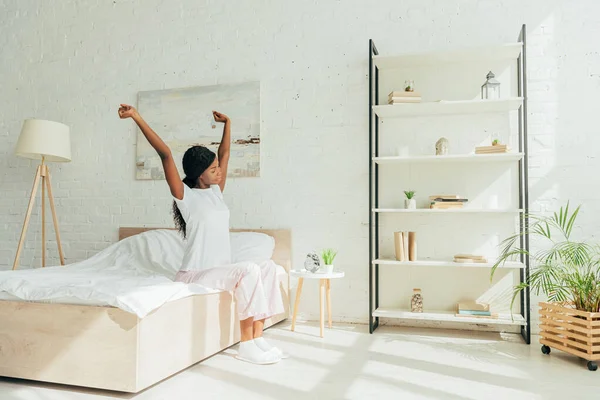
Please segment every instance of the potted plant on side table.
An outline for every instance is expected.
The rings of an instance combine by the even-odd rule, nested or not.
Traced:
[[[337,254],[338,253],[334,250],[329,248],[323,250],[321,255],[324,263],[325,272],[328,274],[334,273],[333,272],[334,267],[333,262]]]
[[[498,267],[517,256],[529,256],[531,269],[529,279],[514,288],[513,304],[519,292],[528,287],[537,295],[544,294],[549,301],[540,303],[540,340],[543,354],[549,354],[552,348],[577,356],[588,361],[587,365],[589,370],[596,371],[598,367],[596,361],[600,360],[600,248],[597,244],[572,240],[573,228],[581,206],[571,212],[568,204],[550,217],[529,216],[530,222],[528,233],[543,249],[534,253],[521,248],[521,234],[512,235],[503,241],[501,254],[491,271],[492,278]]]

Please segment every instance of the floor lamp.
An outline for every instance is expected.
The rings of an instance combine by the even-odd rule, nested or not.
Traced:
[[[26,158],[41,160],[41,164],[37,168],[26,214],[13,266],[13,271],[17,268],[24,243],[40,180],[42,185],[41,205],[42,209],[42,267],[46,267],[45,203],[46,191],[47,189],[54,225],[61,265],[64,265],[64,257],[62,249],[50,177],[50,173],[46,162],[71,162],[70,134],[68,126],[57,122],[33,119],[29,119],[24,122],[16,147],[15,155]]]

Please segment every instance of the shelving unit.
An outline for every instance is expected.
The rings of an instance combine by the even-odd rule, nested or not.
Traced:
[[[369,42],[369,207],[370,211],[369,228],[369,299],[370,333],[375,332],[382,318],[412,321],[436,321],[440,327],[445,323],[461,323],[473,325],[518,326],[526,343],[530,344],[530,290],[521,291],[519,312],[514,314],[500,314],[495,318],[487,318],[456,316],[452,311],[442,311],[415,313],[406,310],[380,306],[380,266],[386,270],[409,267],[428,268],[437,268],[451,271],[455,268],[491,268],[494,263],[458,263],[451,261],[427,259],[416,261],[399,261],[382,258],[380,250],[380,219],[390,214],[409,215],[430,215],[434,218],[441,214],[448,214],[460,224],[459,216],[495,214],[502,218],[518,218],[518,228],[522,236],[520,246],[529,250],[529,238],[527,234],[529,204],[528,181],[526,43],[526,26],[523,25],[517,42],[503,45],[450,51],[384,56],[380,55],[373,41]],[[415,164],[432,164],[432,168],[461,163],[474,164],[504,163],[508,166],[518,165],[518,206],[507,209],[480,209],[467,207],[459,209],[418,209],[414,210],[385,207],[380,204],[380,167],[401,168]],[[388,149],[382,149],[380,135],[380,119],[423,117],[436,118],[440,116],[487,114],[518,113],[518,146],[513,153],[499,154],[460,154],[441,156],[430,155],[380,156],[381,151],[389,153]],[[455,66],[461,64],[495,62],[516,62],[517,96],[494,100],[433,101],[429,102],[388,105],[380,105],[380,71],[402,69],[443,68],[444,64]],[[529,279],[529,257],[522,255],[519,261],[506,263],[500,268],[518,271],[519,281],[523,282]],[[390,91],[396,88],[384,88]]]
[[[399,156],[373,157],[372,160],[378,164],[405,163],[475,163],[480,162],[484,163],[497,162],[512,162],[521,160],[524,154],[520,152],[516,153],[494,154],[477,154],[455,155],[438,156],[434,155],[414,156]]]
[[[463,316],[457,316],[452,312],[446,312],[442,311],[432,312],[415,313],[405,310],[381,307],[376,309],[373,313],[374,317],[392,318],[405,320],[422,321],[449,322],[458,323],[475,324],[498,325],[527,326],[527,322],[523,316],[518,314],[513,315],[507,314],[498,314],[497,318],[487,318]]]
[[[518,42],[494,46],[490,46],[439,52],[406,54],[397,56],[386,56],[374,55],[372,58],[375,66],[379,69],[395,69],[411,67],[416,67],[433,66],[443,64],[489,61],[512,60],[517,59],[520,55],[525,43]]]
[[[373,209],[373,212],[378,213],[398,213],[421,214],[453,214],[457,213],[459,214],[463,213],[470,214],[519,214],[524,210],[518,209],[478,209],[462,208],[460,209]]]
[[[384,118],[413,117],[417,116],[452,115],[469,114],[492,113],[514,111],[518,110],[521,106],[523,102],[523,98],[510,98],[498,100],[478,100],[456,101],[423,102],[425,103],[383,105],[373,106],[373,110],[377,116]]]
[[[411,261],[400,261],[384,259],[376,259],[371,263],[379,265],[386,265],[402,267],[430,267],[453,268],[490,268],[495,264],[491,263],[460,263],[452,261],[427,260]],[[525,268],[525,264],[518,262],[507,262],[499,266],[499,268],[517,269],[521,269]]]

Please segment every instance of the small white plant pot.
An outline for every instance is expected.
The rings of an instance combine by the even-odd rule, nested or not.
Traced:
[[[417,208],[416,204],[416,200],[414,199],[405,199],[405,208],[408,209],[415,209]]]
[[[328,275],[329,274],[333,273],[334,267],[334,265],[325,265],[325,271]]]

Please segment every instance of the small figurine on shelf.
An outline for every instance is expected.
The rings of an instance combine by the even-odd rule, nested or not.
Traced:
[[[416,192],[414,191],[404,191],[406,197],[405,202],[405,208],[408,209],[416,209],[416,201],[414,198]]]
[[[412,80],[405,80],[404,88],[405,92],[413,92],[414,90],[414,81]]]
[[[446,138],[442,137],[436,143],[435,147],[436,151],[436,155],[447,155],[448,153],[448,146],[449,142]]]
[[[421,289],[416,288],[414,289],[413,290],[413,294],[411,300],[411,312],[418,313],[422,313],[423,311],[423,299],[421,293]]]

